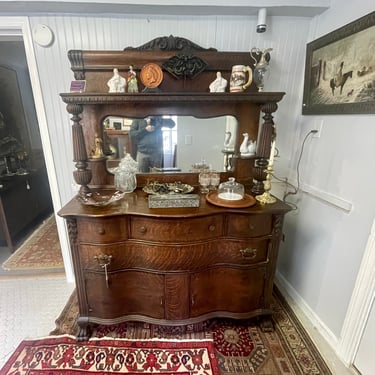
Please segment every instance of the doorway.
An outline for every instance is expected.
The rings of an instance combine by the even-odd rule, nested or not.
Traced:
[[[37,114],[39,129],[48,177],[49,187],[55,213],[61,207],[61,203],[51,145],[49,135],[45,109],[36,61],[31,28],[28,17],[0,17],[0,39],[7,39],[17,37],[22,40],[24,44],[34,100],[36,114]],[[62,252],[66,279],[70,283],[74,282],[74,276],[72,263],[70,254],[67,229],[63,220],[55,216],[60,244]]]
[[[1,252],[11,255],[34,230],[39,227],[42,222],[53,213],[53,208],[38,121],[23,40],[21,36],[8,36],[0,35],[0,42],[0,195],[0,220],[1,224],[0,239]],[[1,258],[5,258],[3,253]]]

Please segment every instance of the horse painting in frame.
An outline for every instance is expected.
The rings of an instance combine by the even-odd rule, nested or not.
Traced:
[[[375,11],[369,14],[307,44],[304,89],[302,114],[336,114],[375,113],[375,68],[375,56],[369,46],[375,45]]]

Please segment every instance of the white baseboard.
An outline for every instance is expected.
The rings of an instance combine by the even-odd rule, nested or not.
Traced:
[[[318,349],[326,359],[328,365],[336,366],[338,361],[343,362],[339,357],[337,352],[338,344],[339,343],[337,338],[319,318],[301,297],[297,292],[281,274],[277,271],[275,279],[275,284],[304,327]]]

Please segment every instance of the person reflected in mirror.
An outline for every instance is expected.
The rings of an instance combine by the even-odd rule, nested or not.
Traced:
[[[175,122],[169,118],[163,118],[160,116],[150,116],[144,119],[136,119],[132,121],[131,127],[129,132],[133,146],[136,146],[136,160],[138,163],[139,172],[145,173],[150,172],[154,168],[163,168],[163,140],[162,127],[174,128]]]
[[[209,87],[210,92],[225,92],[227,86],[227,82],[228,83],[226,79],[222,77],[221,72],[218,71],[216,74],[216,78],[209,86]]]
[[[129,67],[129,70],[127,74],[127,78],[128,92],[130,93],[134,93],[138,92],[138,82],[137,78],[136,73],[133,69],[133,67],[131,64]]]
[[[117,68],[114,68],[113,71],[113,76],[107,83],[107,84],[109,88],[109,93],[118,93],[125,92],[126,82],[125,78],[121,77]]]

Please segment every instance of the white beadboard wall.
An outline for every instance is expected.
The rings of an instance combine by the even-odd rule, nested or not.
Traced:
[[[271,75],[266,90],[273,91],[285,91],[287,94],[280,104],[275,120],[278,128],[278,147],[283,160],[289,161],[294,138],[289,135],[295,133],[296,121],[300,112],[306,40],[307,40],[311,18],[295,17],[269,17],[267,33],[257,34],[255,30],[257,20],[256,16],[219,16],[192,17],[188,16],[148,16],[108,17],[58,16],[30,16],[31,28],[38,24],[48,25],[55,33],[55,40],[52,46],[45,48],[34,44],[53,153],[62,204],[70,200],[75,193],[75,186],[72,176],[74,165],[72,161],[72,149],[70,120],[64,104],[60,98],[59,93],[68,91],[73,76],[67,54],[69,49],[120,50],[128,46],[139,46],[156,37],[172,35],[187,38],[204,47],[214,47],[221,51],[249,51],[254,46],[264,49],[272,46]],[[249,65],[251,60],[249,54]]]

